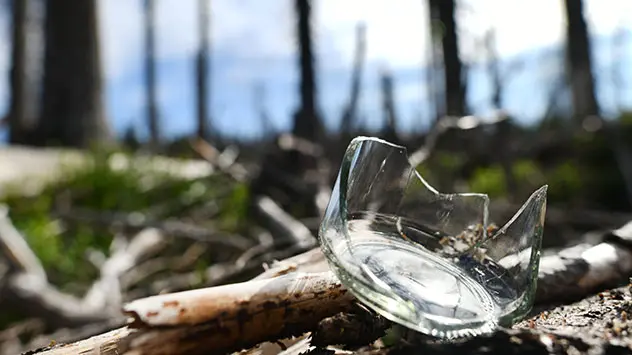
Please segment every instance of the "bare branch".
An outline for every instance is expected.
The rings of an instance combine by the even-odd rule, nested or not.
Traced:
[[[111,258],[105,261],[101,269],[101,276],[83,299],[62,292],[48,282],[44,271],[39,261],[22,236],[15,228],[8,217],[5,209],[4,214],[0,218],[0,243],[4,252],[12,263],[13,270],[9,269],[6,275],[7,280],[1,290],[13,305],[18,307],[31,316],[41,318],[51,325],[62,327],[72,327],[107,321],[120,315],[121,299],[119,281],[121,275],[135,265],[142,258],[156,251],[162,242],[162,237],[157,230],[146,230],[135,236],[130,244],[114,252]]]
[[[160,229],[164,234],[176,237],[180,237],[206,243],[221,244],[225,246],[241,250],[245,250],[252,246],[253,242],[249,239],[239,235],[223,233],[209,228],[201,227],[196,225],[175,220],[170,220],[160,221],[149,219],[141,214],[135,213],[117,213],[97,211],[86,209],[72,209],[71,211],[65,212],[55,212],[56,216],[65,220],[81,221],[83,222],[106,226],[119,226],[126,229],[138,230],[148,228]]]
[[[10,262],[10,265],[15,271],[27,273],[44,281],[47,279],[46,273],[38,258],[29,247],[26,241],[15,227],[9,218],[7,206],[3,205],[0,208],[0,247]]]
[[[275,201],[265,195],[255,198],[254,203],[257,213],[261,218],[264,223],[274,236],[282,240],[290,240],[293,244],[300,248],[307,249],[316,245],[317,241],[308,228],[299,221],[295,219],[281,208]]]
[[[486,119],[474,116],[465,116],[461,117],[449,116],[444,116],[437,120],[426,136],[425,142],[423,145],[410,155],[409,159],[412,166],[415,167],[424,162],[430,155],[434,149],[440,136],[450,129],[469,130],[487,124],[494,124],[502,121],[506,119],[506,115],[499,111],[496,115]]]
[[[248,171],[241,165],[235,162],[236,158],[234,148],[225,150],[227,154],[221,153],[210,143],[202,139],[198,139],[191,142],[191,147],[204,159],[217,169],[230,176],[238,182],[243,182],[249,179]]]
[[[140,260],[156,252],[165,247],[164,238],[158,229],[145,229],[136,235],[127,247],[117,252],[105,262],[101,268],[101,277],[92,286],[84,298],[83,305],[89,309],[102,309],[114,314],[120,307],[122,303],[122,299],[120,283],[120,279],[123,274],[138,264]]]
[[[355,47],[353,69],[348,101],[345,107],[341,120],[340,132],[347,133],[352,131],[353,127],[357,120],[357,110],[360,94],[362,73],[366,55],[366,26],[363,22],[356,25],[356,42]]]
[[[312,274],[298,273],[266,280],[261,280],[165,295],[155,296],[135,301],[125,306],[124,311],[133,318],[133,322],[127,327],[68,346],[59,347],[42,353],[47,354],[70,354],[97,349],[106,354],[185,354],[219,353],[247,348],[264,341],[300,334],[315,327],[321,319],[350,309],[353,298],[342,286],[330,272]]]

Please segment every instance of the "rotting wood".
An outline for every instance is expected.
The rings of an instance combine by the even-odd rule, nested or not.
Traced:
[[[301,334],[311,329],[322,319],[351,308],[354,299],[330,272],[312,274],[296,273],[275,278],[221,286],[172,294],[155,296],[131,302],[123,310],[133,318],[133,322],[119,332],[89,340],[93,349],[99,349],[106,354],[100,341],[115,345],[117,354],[195,354],[218,353],[251,347],[265,340]],[[41,354],[70,354],[75,352],[63,352],[64,346],[58,346]],[[110,338],[115,335],[119,338],[113,342]]]
[[[123,345],[121,350],[141,354],[207,353],[211,351],[239,350],[271,338],[302,334],[323,318],[350,308],[353,298],[335,279],[334,275],[328,272],[317,274],[293,274],[267,280],[261,280],[169,295],[157,296],[131,303],[125,307],[125,312],[133,317],[134,321],[129,327],[150,329],[131,336]]]
[[[136,331],[136,330],[127,327],[123,327],[111,331],[88,338],[81,341],[69,344],[55,346],[38,349],[24,353],[23,355],[45,354],[50,355],[59,355],[82,354],[89,355],[93,354],[106,355],[116,355],[121,354],[117,351],[120,340],[125,338]]]

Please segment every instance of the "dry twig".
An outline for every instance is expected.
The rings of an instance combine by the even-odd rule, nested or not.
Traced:
[[[506,116],[500,112],[495,116],[486,120],[473,116],[456,117],[452,116],[445,116],[436,121],[426,136],[426,139],[424,144],[410,155],[409,159],[412,166],[415,167],[424,162],[430,155],[434,149],[439,139],[444,133],[450,129],[469,130],[484,125],[491,124],[495,124],[506,119]]]
[[[119,283],[121,275],[136,265],[138,261],[154,252],[161,247],[162,235],[156,230],[145,230],[135,236],[130,243],[115,251],[111,257],[101,266],[101,276],[93,285],[83,299],[62,292],[49,283],[38,258],[29,247],[24,238],[12,224],[6,212],[0,217],[0,248],[10,261],[10,268],[6,275],[1,292],[12,305],[21,309],[31,316],[44,319],[47,324],[58,327],[74,327],[107,321],[120,315],[121,297]]]

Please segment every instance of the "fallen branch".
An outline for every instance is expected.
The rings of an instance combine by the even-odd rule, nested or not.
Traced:
[[[260,196],[255,199],[254,204],[256,212],[265,227],[268,228],[275,238],[276,242],[288,241],[299,248],[307,249],[317,245],[317,241],[308,228],[299,221],[295,219],[281,208],[275,201],[266,196]]]
[[[322,319],[351,308],[354,299],[342,286],[330,272],[312,274],[297,273],[266,280],[261,280],[165,295],[155,296],[133,302],[125,306],[124,311],[134,319],[127,327],[73,344],[50,349],[42,354],[74,354],[99,348],[102,354],[198,354],[219,353],[247,348],[269,339],[301,334],[313,328]]]
[[[496,124],[497,123],[503,121],[508,117],[501,112],[497,112],[497,114],[489,119],[486,120],[478,117],[472,116],[457,117],[451,116],[444,116],[436,121],[427,134],[424,144],[410,155],[409,158],[410,164],[415,167],[424,162],[432,153],[439,139],[444,133],[450,129],[469,130],[484,125]]]
[[[0,208],[0,248],[9,261],[9,265],[13,271],[21,272],[29,274],[33,277],[46,281],[46,273],[38,258],[29,247],[26,241],[15,227],[9,218],[7,206],[3,205]]]
[[[271,262],[275,260],[288,258],[304,251],[304,249],[293,247],[271,251],[250,260],[243,264],[239,264],[230,262],[214,264],[206,269],[202,275],[198,272],[177,274],[169,278],[155,281],[149,288],[154,293],[159,293],[179,291],[189,289],[195,285],[202,285],[208,287],[220,285],[231,282],[238,282],[250,279],[254,275],[260,274],[265,267],[265,263]],[[270,278],[278,275],[267,274],[262,277],[257,276],[255,279]],[[318,272],[323,272],[327,270],[326,264],[320,267]]]
[[[85,308],[92,309],[100,309],[110,314],[115,314],[120,308],[122,304],[122,298],[120,280],[123,274],[133,268],[142,258],[155,253],[165,247],[164,238],[158,230],[154,229],[145,229],[136,235],[129,244],[115,251],[111,257],[102,265],[100,272],[100,277],[92,286],[85,296],[82,303]]]
[[[73,209],[67,212],[56,212],[54,216],[66,220],[79,221],[106,227],[119,227],[125,230],[140,230],[150,228],[158,229],[165,234],[169,236],[180,237],[211,244],[216,244],[240,250],[245,250],[252,246],[253,242],[249,239],[239,235],[227,234],[211,229],[202,227],[192,224],[175,220],[160,221],[149,219],[138,213],[114,213],[110,212],[94,211],[86,209]]]
[[[62,292],[49,283],[38,258],[29,247],[24,238],[11,223],[5,209],[4,214],[0,215],[0,248],[11,262],[0,291],[3,300],[10,302],[12,307],[17,307],[30,316],[43,319],[47,324],[56,327],[75,327],[93,323],[105,322],[120,316],[121,298],[119,283],[121,275],[135,265],[139,260],[156,251],[161,245],[162,237],[157,230],[145,230],[135,236],[129,244],[124,247],[114,251],[111,258],[105,261],[101,269],[101,275],[83,299]]]
[[[202,139],[197,139],[190,142],[190,146],[205,160],[220,171],[230,176],[238,182],[243,182],[249,179],[248,171],[241,165],[236,162],[236,155],[235,148],[228,148],[223,152],[221,152],[210,143]]]
[[[632,272],[632,221],[619,229],[603,234],[601,243],[591,247],[580,245],[564,249],[555,255],[546,256],[541,258],[536,298],[538,302],[557,302],[576,299],[601,289],[605,289],[616,285],[627,278]]]
[[[582,209],[565,208],[558,206],[547,206],[547,225],[567,225],[573,227],[583,227],[592,229],[601,228],[612,228],[627,223],[632,217],[630,213]],[[510,218],[513,213],[519,209],[522,205],[500,202],[490,203],[490,214],[494,216],[500,220],[504,220],[503,216]]]

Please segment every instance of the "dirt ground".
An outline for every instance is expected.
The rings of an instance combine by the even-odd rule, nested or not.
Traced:
[[[378,331],[365,325],[351,324],[346,320],[337,325],[339,333],[348,335],[336,341],[344,341],[348,346],[318,347],[303,353],[312,355],[353,353],[362,354],[422,354],[426,355],[465,354],[507,355],[512,354],[566,354],[571,355],[588,354],[593,355],[632,354],[632,286],[629,285],[598,294],[573,304],[551,307],[517,324],[511,329],[503,329],[494,334],[451,343],[445,343],[429,339],[419,335],[405,335],[395,343],[399,344],[391,347],[383,347],[383,340],[378,340],[369,346],[349,346],[353,343],[357,344],[368,334],[380,334],[379,327],[383,330],[387,327],[381,319],[376,326]],[[327,337],[320,335],[320,341]],[[362,328],[359,333],[358,326]]]

